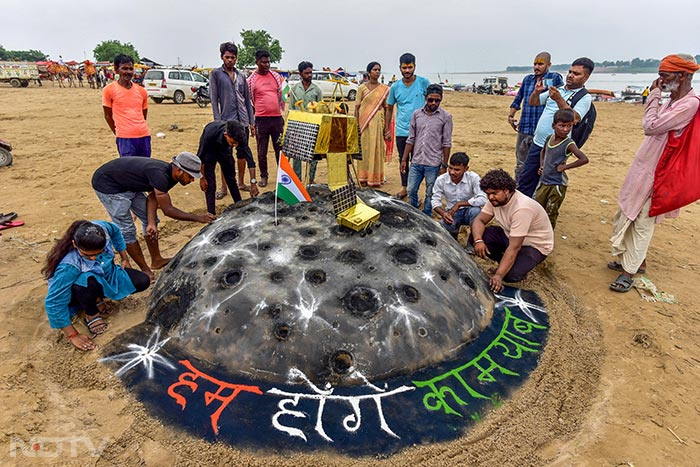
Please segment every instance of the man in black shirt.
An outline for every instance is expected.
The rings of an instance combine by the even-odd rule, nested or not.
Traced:
[[[173,158],[172,163],[150,158],[119,158],[106,163],[97,169],[92,178],[92,186],[97,196],[110,215],[112,220],[120,229],[127,245],[127,252],[145,274],[153,278],[152,270],[164,267],[171,259],[162,257],[159,249],[156,211],[159,206],[166,216],[176,219],[205,223],[209,223],[216,218],[212,214],[198,215],[184,212],[173,206],[168,191],[178,183],[185,186],[201,176],[199,159],[193,153],[183,152]],[[137,238],[132,212],[142,223],[144,235],[151,259],[150,268],[147,264]],[[144,192],[149,193],[147,198]]]
[[[200,179],[200,186],[205,195],[208,213],[215,214],[216,185],[215,164],[219,164],[224,178],[229,189],[234,202],[240,201],[241,197],[236,178],[235,166],[232,154],[232,148],[237,147],[237,154],[244,154],[250,172],[250,193],[252,197],[256,197],[259,191],[255,177],[255,163],[247,143],[248,139],[245,127],[238,121],[231,120],[227,121],[215,121],[207,124],[200,138],[199,148],[197,154],[201,161],[201,171],[204,177]]]

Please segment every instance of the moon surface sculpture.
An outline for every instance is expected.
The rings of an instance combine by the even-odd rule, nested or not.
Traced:
[[[246,204],[232,207],[188,242],[161,274],[152,291],[146,321],[112,340],[102,361],[110,365],[153,414],[202,437],[241,446],[289,450],[332,449],[355,454],[390,453],[415,443],[437,441],[457,437],[518,385],[536,365],[546,339],[548,321],[544,307],[535,293],[508,288],[496,297],[489,290],[487,277],[460,245],[437,223],[412,207],[375,190],[358,192],[363,202],[380,212],[380,221],[360,233],[337,224],[329,189],[314,185],[308,190],[314,202],[278,206],[276,225],[274,192]]]

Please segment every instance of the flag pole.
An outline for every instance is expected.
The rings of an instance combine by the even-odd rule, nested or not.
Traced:
[[[279,183],[280,165],[281,157],[287,157],[282,153],[280,151],[280,160],[278,160],[277,175],[276,174],[275,189],[275,195],[274,212],[275,216],[274,221],[274,225],[277,226],[278,224],[277,211],[278,195]]]

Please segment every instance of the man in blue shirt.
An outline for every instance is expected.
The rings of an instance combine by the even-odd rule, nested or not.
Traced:
[[[537,81],[545,80],[555,87],[563,85],[563,79],[559,73],[549,71],[551,64],[551,55],[547,52],[541,52],[534,58],[533,73],[525,76],[519,89],[510,107],[508,122],[518,134],[516,142],[516,161],[514,177],[517,182],[532,141],[538,121],[544,109],[542,106],[530,106],[529,97],[533,92]],[[516,111],[521,110],[521,102],[522,106],[521,118],[519,122],[515,120]]]
[[[403,157],[409,133],[410,123],[414,111],[424,106],[425,102],[425,92],[430,83],[428,79],[415,74],[415,55],[406,52],[400,58],[400,70],[403,76],[402,80],[393,83],[387,98],[387,106],[385,110],[385,124],[384,133],[385,139],[389,140],[391,136],[390,126],[393,116],[393,106],[397,106],[395,131],[396,143],[399,158]],[[408,171],[401,171],[401,180],[402,188],[395,196],[400,199],[407,197]],[[410,163],[411,154],[409,150],[407,163]]]
[[[533,139],[517,183],[517,190],[529,197],[532,197],[539,181],[540,154],[548,136],[554,132],[552,126],[555,113],[561,109],[572,109],[575,114],[574,125],[583,119],[590,109],[592,100],[589,93],[580,98],[573,108],[570,104],[577,92],[585,92],[584,86],[595,66],[591,59],[583,57],[575,60],[569,69],[566,79],[566,86],[556,87],[552,86],[546,87],[544,80],[537,81],[535,88],[529,99],[529,104],[535,106],[544,106],[543,112],[537,124]]]

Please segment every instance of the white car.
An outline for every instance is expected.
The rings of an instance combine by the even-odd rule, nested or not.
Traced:
[[[314,71],[312,75],[312,82],[320,87],[324,98],[331,98],[335,97],[337,99],[344,98],[352,101],[356,98],[358,86],[337,73],[324,71]],[[288,78],[290,86],[296,84],[300,79],[300,75],[296,72],[292,72]]]
[[[154,68],[148,70],[143,80],[143,85],[147,92],[147,95],[156,103],[162,103],[164,99],[172,99],[175,103],[180,104],[184,102],[186,98],[194,100],[194,91],[200,87],[208,84],[208,80],[203,76],[197,73],[187,70],[163,68]]]

